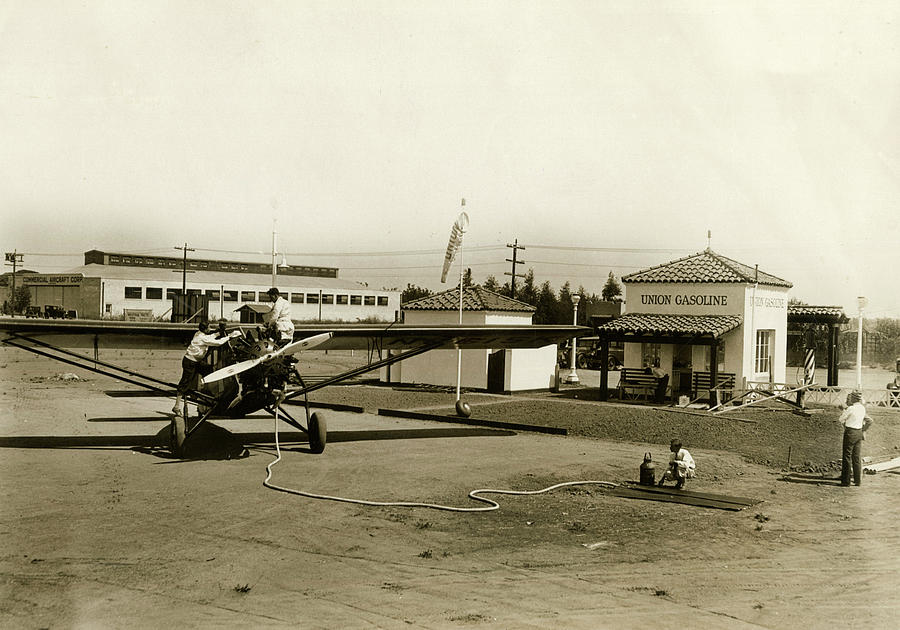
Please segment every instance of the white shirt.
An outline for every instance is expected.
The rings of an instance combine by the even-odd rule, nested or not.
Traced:
[[[691,455],[686,449],[682,448],[676,453],[672,453],[670,456],[670,462],[673,463],[677,462],[688,471],[693,471],[695,468],[695,463]]]
[[[283,297],[279,296],[273,304],[269,312],[264,315],[264,320],[268,323],[274,323],[276,328],[279,332],[282,340],[293,340],[294,326],[291,316],[291,308],[289,303]]]
[[[866,416],[866,408],[860,402],[856,402],[843,411],[838,420],[847,428],[858,429],[862,429],[863,427]]]
[[[194,335],[186,351],[185,358],[195,362],[201,361],[204,357],[209,347],[222,345],[230,339],[229,335],[218,339],[215,333],[211,334],[204,333],[198,330]]]

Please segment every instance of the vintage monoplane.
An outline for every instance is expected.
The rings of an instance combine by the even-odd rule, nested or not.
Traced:
[[[274,343],[265,329],[247,325],[232,325],[223,333],[237,330],[241,333],[207,356],[212,372],[203,377],[199,388],[188,393],[185,399],[197,405],[197,417],[192,423],[176,413],[171,420],[170,445],[174,455],[183,455],[186,441],[208,420],[218,417],[239,418],[260,410],[274,414],[307,435],[311,452],[323,453],[327,439],[326,423],[321,413],[310,413],[306,394],[435,349],[482,349],[537,348],[555,344],[566,339],[591,334],[591,329],[568,325],[451,325],[433,326],[344,324],[340,325],[306,325],[296,329],[293,342],[280,348]],[[99,359],[100,349],[185,347],[197,327],[191,324],[123,322],[119,321],[63,320],[53,321],[0,317],[0,332],[6,334],[1,343],[148,389],[164,396],[173,396],[176,385]],[[308,349],[325,350],[365,350],[366,362],[361,366],[307,383],[297,369],[296,353]],[[306,415],[305,426],[283,409],[282,403],[304,396]],[[73,350],[81,348],[93,349],[93,356],[86,356]]]

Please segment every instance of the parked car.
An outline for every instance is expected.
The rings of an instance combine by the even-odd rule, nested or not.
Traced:
[[[598,337],[584,337],[577,340],[575,366],[580,369],[600,369],[601,348]],[[624,342],[609,342],[608,370],[617,370],[621,368],[624,362]],[[571,363],[571,356],[570,343],[567,342],[561,346],[559,353],[559,366],[564,367],[569,367]]]

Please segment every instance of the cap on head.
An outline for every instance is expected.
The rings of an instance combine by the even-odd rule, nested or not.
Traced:
[[[857,390],[853,390],[848,394],[847,401],[847,405],[851,405],[861,401],[862,400],[862,396],[861,392]]]

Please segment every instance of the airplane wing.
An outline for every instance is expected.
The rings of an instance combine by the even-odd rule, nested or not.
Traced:
[[[316,346],[316,350],[361,349],[404,349],[427,345],[433,348],[468,349],[536,348],[557,343],[571,338],[594,334],[591,328],[568,325],[425,325],[416,326],[401,324],[306,324],[296,327],[294,337],[295,342],[324,333],[332,333],[331,339]],[[100,320],[50,320],[0,317],[0,333],[6,333],[6,339],[25,338],[29,339],[53,337],[54,345],[66,347],[96,347],[135,348],[185,347],[197,329],[195,324],[180,324],[164,322],[135,322]],[[230,324],[227,330],[256,329],[256,325]]]

